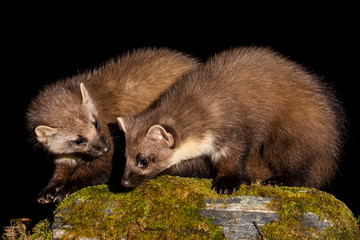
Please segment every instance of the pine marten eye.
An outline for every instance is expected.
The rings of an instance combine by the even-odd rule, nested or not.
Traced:
[[[148,164],[149,160],[146,158],[144,158],[139,161],[139,165],[142,167],[146,167]]]
[[[86,141],[82,136],[78,136],[78,137],[79,138],[74,141],[73,141],[76,145],[80,146],[78,145],[83,145],[87,142]]]
[[[143,168],[147,167],[149,163],[149,158],[142,157],[141,158],[138,154],[136,158],[138,167]]]

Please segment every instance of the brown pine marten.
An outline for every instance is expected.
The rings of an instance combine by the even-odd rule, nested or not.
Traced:
[[[114,140],[112,136],[111,124],[117,128],[116,117],[137,114],[144,110],[156,100],[164,91],[175,83],[180,77],[196,68],[197,60],[179,52],[167,49],[146,48],[137,50],[126,54],[119,58],[111,60],[96,70],[83,73],[68,79],[58,81],[45,87],[31,103],[27,112],[27,126],[32,135],[32,139],[38,144],[39,143],[55,156],[55,169],[54,174],[47,186],[40,192],[38,200],[43,203],[53,202],[59,202],[69,194],[85,186],[106,183],[110,177],[114,152]]]
[[[215,192],[229,194],[238,189],[241,183],[253,181],[257,178],[269,178],[287,185],[321,188],[330,182],[336,172],[339,155],[342,144],[343,116],[340,105],[329,87],[315,76],[309,73],[302,67],[268,48],[252,47],[244,47],[221,52],[208,60],[205,65],[186,75],[157,100],[150,108],[135,116],[119,117],[118,122],[126,137],[126,165],[121,185],[134,188],[146,180],[164,172],[186,176],[209,176],[214,171],[212,187]],[[256,166],[267,171],[251,173]]]

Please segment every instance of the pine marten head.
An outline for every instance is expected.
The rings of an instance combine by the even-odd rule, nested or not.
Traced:
[[[158,124],[156,124],[147,129],[137,129],[137,127],[131,123],[128,118],[120,118],[119,116],[118,121],[120,128],[124,131],[126,139],[126,146],[125,150],[126,160],[126,164],[121,183],[126,187],[134,187],[138,186],[145,181],[156,176],[164,170],[175,164],[172,158],[174,154],[174,147],[175,143],[173,135],[162,126]]]
[[[28,126],[30,130],[34,133],[34,138],[48,150],[53,153],[58,154],[68,154],[79,153],[88,155],[92,157],[98,157],[109,152],[110,148],[108,137],[104,134],[103,130],[106,126],[101,121],[96,110],[95,105],[83,83],[81,83],[79,88],[75,89],[66,85],[53,85],[46,88],[34,100],[30,106],[27,114]]]

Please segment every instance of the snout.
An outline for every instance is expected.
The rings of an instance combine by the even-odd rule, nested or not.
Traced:
[[[125,169],[121,182],[122,186],[129,188],[133,188],[138,186],[142,184],[146,180],[146,176],[142,174],[137,173],[133,171]]]
[[[121,182],[122,186],[127,187],[127,188],[134,187],[134,185],[133,187],[130,181],[131,180],[122,179]]]
[[[135,187],[132,183],[132,181],[130,180],[133,175],[132,171],[131,171],[127,168],[125,168],[123,176],[121,182],[122,186],[129,188],[131,187]]]
[[[93,149],[94,149],[94,154],[95,152],[97,153],[93,155],[102,156],[100,155],[107,154],[110,150],[110,146],[108,142],[105,137],[101,136],[99,139],[91,144]]]
[[[101,151],[104,155],[105,154],[109,152],[110,148],[109,146],[106,146],[102,148]]]

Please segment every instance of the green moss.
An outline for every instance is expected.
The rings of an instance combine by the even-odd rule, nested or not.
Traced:
[[[263,228],[264,233],[267,239],[278,239],[278,236],[283,236],[284,239],[317,239],[323,237],[326,233],[326,239],[357,239],[360,237],[359,232],[356,226],[356,222],[352,213],[345,205],[344,203],[338,200],[333,196],[327,193],[312,189],[279,188],[282,192],[281,196],[274,199],[269,205],[274,209],[276,209],[281,217],[282,218],[267,225]],[[303,223],[302,218],[308,211],[316,214],[320,217],[319,221],[328,220],[332,225],[332,227],[326,229],[326,232],[315,228],[307,228]]]
[[[38,223],[36,225],[32,230],[32,234],[31,235],[32,239],[36,239],[51,240],[53,239],[53,237],[50,225],[52,224],[46,219],[44,220],[42,220]]]
[[[360,239],[360,235],[359,230],[356,225],[356,221],[352,212],[348,209],[344,203],[337,199],[331,194],[314,189],[295,187],[277,187],[257,185],[242,185],[240,191],[235,195],[248,195],[270,197],[275,198],[267,205],[272,209],[277,211],[278,215],[280,215],[280,219],[272,222],[263,227],[262,231],[266,239],[279,239],[279,235],[283,239],[317,239],[325,234],[327,239]],[[303,224],[302,217],[309,212],[315,213],[320,217],[319,221],[327,220],[331,222],[332,226],[324,231],[317,231],[320,229],[308,228]]]
[[[128,193],[111,193],[105,185],[85,188],[69,196],[57,207],[58,216],[63,217],[65,222],[71,226],[66,236],[75,238],[85,236],[90,238],[109,239],[214,239],[223,239],[222,228],[211,223],[211,219],[201,217],[199,213],[205,206],[205,199],[225,199],[230,196],[217,194],[211,190],[211,180],[162,176],[149,181]],[[275,198],[269,204],[270,208],[276,210],[280,216],[280,219],[268,224],[261,229],[266,239],[291,239],[309,239],[319,237],[326,232],[308,228],[302,222],[303,215],[308,212],[312,212],[320,216],[320,221],[327,219],[334,226],[326,229],[327,239],[356,239],[360,237],[356,221],[352,213],[345,205],[330,194],[313,189],[289,187],[275,187],[254,184],[250,185],[241,185],[240,190],[229,197],[246,195],[269,197]]]
[[[205,205],[204,198],[217,196],[213,192],[208,193],[211,185],[211,181],[205,180],[203,181],[189,178],[185,179],[177,177],[161,177],[156,180],[152,180],[147,182],[141,186],[128,193],[120,193],[116,194],[109,192],[105,185],[89,187],[81,190],[66,198],[59,206],[57,211],[69,208],[71,211],[62,211],[61,216],[65,218],[65,222],[71,225],[74,229],[69,229],[67,236],[75,237],[86,236],[91,238],[112,239],[122,239],[120,238],[132,239],[136,238],[141,239],[222,239],[222,232],[221,228],[211,223],[210,219],[205,218],[200,216],[199,212]]]

